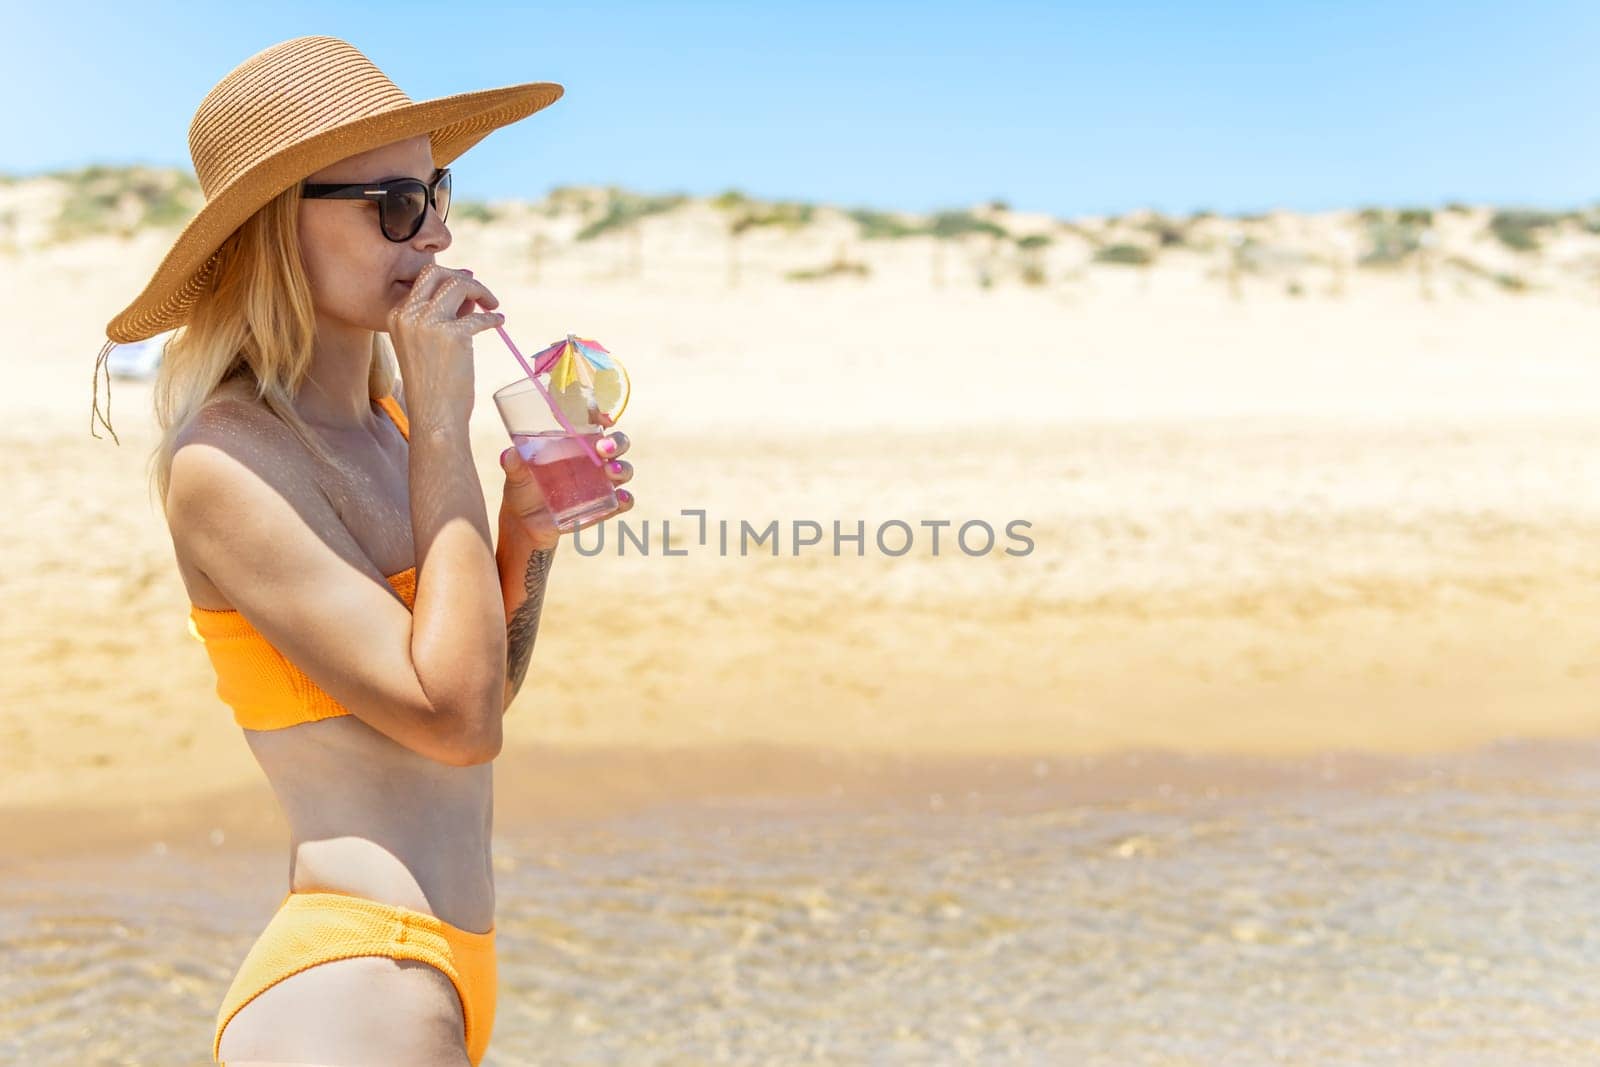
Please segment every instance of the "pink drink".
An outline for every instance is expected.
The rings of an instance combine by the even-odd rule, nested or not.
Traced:
[[[613,484],[602,467],[597,467],[579,438],[559,430],[534,433],[512,433],[512,440],[520,455],[528,462],[553,514],[556,525],[565,530],[572,529],[592,517],[611,513],[618,505]],[[601,433],[587,434],[591,445],[598,445]]]

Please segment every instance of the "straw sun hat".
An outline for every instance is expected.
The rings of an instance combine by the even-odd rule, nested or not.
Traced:
[[[97,360],[91,434],[98,414],[99,371],[114,344],[144,340],[183,325],[196,299],[213,281],[219,247],[244,221],[286,189],[336,161],[424,133],[430,137],[435,166],[444,167],[497,128],[525,118],[561,98],[563,86],[548,82],[526,83],[412,102],[381,70],[349,43],[330,36],[307,36],[284,41],[245,60],[207,93],[191,121],[188,140],[194,169],[207,202],[181,232],[140,295],[106,325],[107,341]],[[106,417],[100,420],[109,431],[109,371]]]

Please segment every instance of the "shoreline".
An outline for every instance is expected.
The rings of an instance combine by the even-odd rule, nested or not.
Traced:
[[[646,814],[686,820],[710,813],[860,813],[914,809],[932,813],[1036,812],[1083,806],[1181,802],[1186,798],[1352,790],[1363,793],[1479,777],[1513,776],[1600,764],[1600,735],[1566,738],[1506,738],[1477,746],[1417,754],[1339,749],[1289,756],[1188,752],[1146,747],[1091,754],[938,755],[813,748],[762,743],[654,749],[641,746],[576,747],[520,746],[495,760],[495,834],[509,837],[543,828],[573,828]],[[288,829],[269,785],[265,782],[214,790],[185,799],[145,803],[14,805],[0,808],[9,844],[0,868],[42,861],[113,857],[130,851],[283,846]]]

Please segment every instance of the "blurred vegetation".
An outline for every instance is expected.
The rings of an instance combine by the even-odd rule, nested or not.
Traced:
[[[1513,210],[1495,212],[1488,224],[1489,231],[1508,248],[1521,252],[1534,252],[1540,248],[1539,230],[1556,227],[1564,217],[1555,213],[1536,211]]]
[[[1153,262],[1155,256],[1149,249],[1136,245],[1124,243],[1116,243],[1097,249],[1093,255],[1094,261],[1111,264],[1134,266],[1146,266]]]
[[[921,227],[902,221],[897,215],[865,209],[851,209],[846,214],[857,223],[861,237],[867,240],[915,236],[923,232]]]
[[[680,194],[660,196],[648,196],[636,194],[611,186],[607,191],[607,199],[602,216],[582,228],[575,236],[576,241],[590,240],[610,230],[626,228],[651,215],[670,211],[684,203],[689,198]]]
[[[814,204],[795,201],[781,201],[769,204],[759,204],[753,201],[743,200],[729,206],[743,209],[731,225],[731,231],[737,234],[751,228],[775,226],[791,232],[812,222],[815,210]]]
[[[562,214],[575,213],[582,214],[587,212],[595,201],[593,194],[590,190],[580,187],[562,185],[553,187],[546,195],[542,212],[547,217],[555,217]]]
[[[195,177],[181,170],[93,165],[75,170],[51,172],[43,176],[59,179],[67,189],[62,207],[50,230],[53,241],[68,241],[101,233],[128,237],[142,227],[174,227],[186,222],[205,201]]]
[[[1357,260],[1359,266],[1371,268],[1393,267],[1402,264],[1420,249],[1422,233],[1431,225],[1432,213],[1411,209],[1400,211],[1369,208],[1361,210],[1359,217],[1365,225],[1367,249]]]
[[[796,269],[785,272],[784,276],[787,281],[808,281],[819,280],[842,275],[865,277],[871,273],[867,264],[845,260],[836,257],[833,261],[819,268]]]
[[[971,234],[982,234],[1001,239],[1011,236],[1004,228],[990,221],[981,219],[967,211],[945,211],[936,213],[925,226],[925,232],[935,237],[943,239],[955,238]]]
[[[1538,291],[1550,284],[1549,272],[1577,269],[1597,254],[1593,247],[1559,249],[1556,238],[1588,242],[1600,236],[1600,202],[1569,210],[1492,207],[1453,201],[1434,206],[1363,207],[1353,215],[1310,217],[1303,228],[1294,220],[1285,228],[1247,224],[1278,219],[1278,215],[1221,213],[1203,209],[1173,216],[1151,210],[1074,220],[1013,214],[1009,201],[989,198],[970,208],[917,213],[859,207],[850,209],[797,200],[763,200],[731,187],[699,203],[725,212],[731,257],[738,259],[741,235],[761,226],[795,232],[841,211],[861,241],[933,236],[933,275],[941,285],[949,253],[942,242],[984,238],[976,270],[980,286],[1019,276],[1025,285],[1046,284],[1045,250],[1064,244],[1083,249],[1093,263],[1147,268],[1171,248],[1200,252],[1225,246],[1233,273],[1283,274],[1290,296],[1310,292],[1297,272],[1311,265],[1339,266],[1351,237],[1358,239],[1357,263],[1364,268],[1443,267],[1508,293]],[[0,173],[0,190],[46,178],[61,184],[62,193],[56,217],[32,218],[21,202],[0,204],[0,242],[69,241],[94,235],[128,236],[145,227],[173,229],[189,221],[205,202],[197,182],[187,169],[93,165],[76,169],[25,175]],[[532,210],[547,217],[563,215],[581,225],[573,240],[584,241],[625,229],[637,241],[639,220],[675,209],[693,199],[685,194],[643,195],[614,186],[554,186]],[[828,264],[787,272],[789,280],[804,281],[869,274],[858,250],[846,255],[847,242]],[[462,199],[453,206],[452,221],[491,223],[507,218],[506,205]],[[1471,248],[1473,237],[1529,257],[1507,272]],[[1547,245],[1562,255],[1536,259]]]
[[[450,206],[450,213],[451,221],[458,221],[463,220],[484,223],[492,222],[497,216],[493,209],[483,202],[474,200],[456,200]]]
[[[1047,273],[1040,259],[1043,250],[1053,243],[1053,239],[1048,234],[1036,233],[1016,238],[1016,247],[1021,256],[1020,277],[1024,284],[1033,285],[1044,285],[1047,281]]]
[[[947,211],[939,212],[920,222],[907,221],[902,215],[857,208],[849,210],[846,215],[858,224],[861,238],[865,240],[901,238],[919,236],[932,236],[943,239],[951,239],[973,234],[984,234],[1001,240],[1010,236],[1004,228],[990,221],[980,218],[968,211]]]
[[[1155,237],[1162,248],[1177,247],[1185,247],[1188,243],[1188,228],[1186,224],[1155,213],[1151,218],[1141,223],[1141,228]]]

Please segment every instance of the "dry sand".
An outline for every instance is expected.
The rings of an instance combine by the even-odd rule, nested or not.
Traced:
[[[1419,752],[1469,748],[1498,738],[1588,736],[1600,725],[1600,589],[1593,560],[1600,520],[1600,302],[1578,290],[1504,294],[1491,285],[1443,285],[1426,301],[1413,278],[1357,273],[1337,299],[1315,278],[1300,298],[1252,277],[1234,301],[1202,260],[1147,272],[1096,266],[1048,287],[932,285],[923,259],[863,280],[786,283],[750,265],[730,290],[720,249],[618,278],[602,247],[546,260],[537,279],[510,246],[465,229],[441,263],[470,266],[501,295],[509,332],[528,350],[570,331],[600,339],[628,364],[636,392],[621,426],[634,440],[635,530],[650,520],[652,553],[583,557],[565,543],[555,565],[530,681],[508,717],[501,820],[647,801],[651,792],[827,788],[817,753],[836,753],[863,775],[900,760],[1017,760],[1143,747],[1189,753]],[[8,565],[0,574],[0,806],[10,826],[55,827],[68,809],[124,832],[227,811],[271,811],[273,801],[184,623],[187,604],[143,466],[154,439],[148,385],[117,380],[112,414],[122,445],[89,437],[90,370],[104,323],[137,291],[171,236],[147,232],[128,243],[101,238],[0,258],[3,471],[10,508]],[[493,514],[502,437],[488,393],[517,373],[493,335],[481,339],[476,450]],[[722,520],[781,523],[783,556],[737,555],[693,544],[685,508]],[[790,556],[790,522],[867,523],[865,558],[814,547]],[[951,521],[935,557],[924,533],[900,559],[879,553],[871,532],[890,519]],[[955,527],[974,518],[1003,531],[994,552],[967,557],[949,543]],[[505,804],[507,774],[545,774],[584,793],[533,792]],[[1014,518],[1030,522],[1031,554],[1006,557],[1003,529]],[[790,258],[812,264],[832,250],[819,239]],[[663,518],[686,557],[660,555]]]

